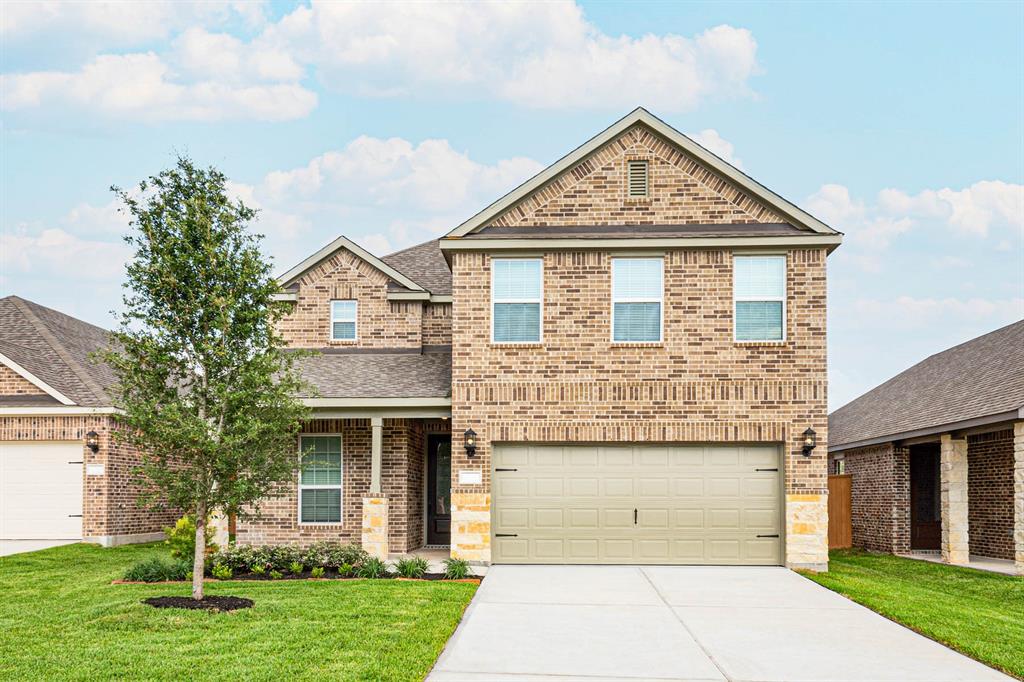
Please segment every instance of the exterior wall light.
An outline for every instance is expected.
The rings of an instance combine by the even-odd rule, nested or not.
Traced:
[[[817,443],[816,438],[816,432],[811,428],[807,428],[803,433],[803,437],[802,454],[805,456],[809,456],[816,446]]]
[[[99,438],[98,434],[94,431],[89,431],[86,435],[85,444],[94,454],[98,452],[99,446]]]
[[[475,431],[470,428],[464,432],[464,446],[467,456],[471,458],[475,457],[477,445],[476,439],[477,435]]]

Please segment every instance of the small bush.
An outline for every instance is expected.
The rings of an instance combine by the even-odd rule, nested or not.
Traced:
[[[340,577],[351,577],[355,575],[356,569],[350,564],[342,564],[336,569]]]
[[[172,557],[183,559],[192,559],[195,552],[195,540],[196,526],[192,515],[185,515],[177,521],[173,527],[164,528],[167,537],[164,544],[169,545]],[[213,541],[214,528],[208,524],[206,528],[205,538],[207,555],[217,550],[217,546]]]
[[[220,580],[227,580],[233,578],[233,571],[230,567],[220,563],[215,563],[211,570],[211,574],[216,578]]]
[[[344,544],[327,541],[322,541],[313,544],[306,550],[298,560],[302,561],[306,566],[321,566],[328,569],[339,569],[344,565],[359,568],[369,557],[368,553],[356,544]]]
[[[269,573],[269,577],[273,580],[278,580],[282,579],[284,575],[282,572],[275,570],[271,570]]]
[[[400,559],[396,562],[395,569],[400,577],[417,579],[422,578],[429,566],[428,561],[422,557],[410,557]]]
[[[316,578],[321,578],[324,576],[325,570],[323,567],[318,566],[311,569],[311,577]]]
[[[299,575],[303,573],[305,569],[304,565],[300,562],[296,561],[292,561],[289,567],[290,572],[295,575]]]
[[[470,576],[470,570],[468,562],[462,559],[452,558],[447,558],[443,563],[445,568],[444,573],[445,579],[452,580],[457,580],[464,579]]]
[[[249,571],[254,575],[260,576],[266,574],[266,566],[259,564],[255,564],[249,567]]]
[[[161,557],[152,557],[136,563],[124,573],[124,580],[132,581],[153,582],[185,580],[191,571],[191,562],[184,560],[168,560]]]
[[[390,577],[390,572],[386,563],[377,557],[369,557],[357,570],[357,574],[360,578],[377,579],[386,578]]]

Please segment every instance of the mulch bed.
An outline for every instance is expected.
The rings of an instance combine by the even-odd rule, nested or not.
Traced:
[[[195,600],[190,597],[178,596],[151,597],[141,601],[146,604],[158,608],[174,608],[196,610],[209,610],[223,612],[253,607],[254,603],[251,599],[229,596],[207,596],[200,600]]]
[[[278,582],[296,580],[321,581],[343,581],[364,580],[368,579],[347,576],[343,577],[335,573],[327,573],[323,578],[312,578],[308,571],[301,575],[285,574],[280,578],[276,579],[271,578],[266,574],[240,574],[229,579],[226,581],[257,581]],[[438,573],[428,573],[417,579],[400,577],[393,574],[386,578],[402,581],[415,581],[419,580],[434,581],[445,581],[444,574]],[[155,585],[160,584],[180,584],[192,581],[164,581],[148,582],[116,579],[110,582],[115,585],[124,584]],[[456,580],[447,580],[449,582],[470,582],[479,584],[483,579],[478,576],[473,576],[462,579]],[[216,578],[204,577],[204,583],[219,582]]]

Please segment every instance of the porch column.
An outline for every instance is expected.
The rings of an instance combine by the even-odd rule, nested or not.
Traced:
[[[940,442],[940,490],[941,512],[941,549],[943,562],[954,564],[969,564],[968,490],[968,467],[967,440],[963,438],[954,438],[949,434],[942,434]]]
[[[1014,423],[1014,439],[1013,443],[1014,465],[1014,535],[1015,563],[1016,572],[1020,575],[1024,575],[1024,421]]]
[[[389,552],[389,513],[388,502],[382,491],[382,479],[383,421],[381,417],[371,417],[371,479],[369,492],[363,499],[361,545],[370,555],[382,559],[387,559]]]

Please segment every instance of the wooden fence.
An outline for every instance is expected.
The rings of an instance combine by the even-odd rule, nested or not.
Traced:
[[[851,488],[852,479],[850,473],[840,475],[829,475],[828,480],[828,515],[829,519],[828,532],[829,549],[848,548],[852,546],[852,509]]]

